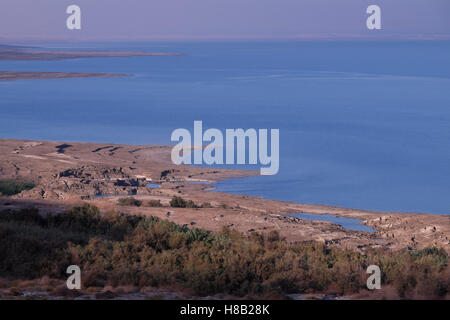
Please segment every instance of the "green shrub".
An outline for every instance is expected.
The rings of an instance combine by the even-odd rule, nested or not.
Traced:
[[[144,201],[142,205],[142,206],[147,207],[163,207],[163,206],[160,200],[147,200],[149,201]]]
[[[123,206],[135,206],[139,207],[142,205],[142,201],[136,199],[132,197],[127,197],[129,198],[122,198],[118,199],[118,205]]]
[[[36,185],[34,183],[22,181],[12,180],[0,180],[0,194],[1,194],[5,196],[10,196],[18,194],[22,192],[22,191],[29,190],[33,189]]]
[[[197,208],[196,204],[191,200],[189,200],[187,201],[180,197],[174,196],[173,197],[170,202],[170,206],[176,208]]]
[[[186,201],[186,208],[197,208],[196,204],[191,200],[187,200],[189,201]]]
[[[174,195],[169,204],[171,206],[169,207],[180,208],[185,208],[186,206],[186,202],[183,198],[175,196]]]
[[[212,203],[206,202],[202,204],[201,207],[202,208],[212,208],[214,207],[210,204]]]

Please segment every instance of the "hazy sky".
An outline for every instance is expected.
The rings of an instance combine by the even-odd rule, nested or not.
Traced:
[[[68,40],[123,39],[191,39],[238,38],[332,37],[362,36],[367,37],[432,37],[438,35],[450,37],[450,0],[0,0],[0,39],[22,40],[27,39],[61,39]],[[366,27],[366,7],[371,4],[378,4],[382,10],[382,31],[369,31]],[[82,12],[82,30],[70,31],[66,29],[66,8],[72,4],[80,5]]]

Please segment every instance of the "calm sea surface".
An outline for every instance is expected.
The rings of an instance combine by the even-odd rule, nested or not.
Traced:
[[[284,42],[212,43],[183,43],[43,44],[50,48],[164,51],[187,53],[181,57],[143,57],[83,59],[59,61],[0,61],[0,70],[99,72],[129,73],[135,76],[123,78],[18,81],[0,83],[0,138],[106,142],[134,144],[170,144],[170,133],[177,128],[192,129],[194,120],[203,120],[203,128],[280,128],[280,170],[279,175],[230,180],[218,184],[218,190],[264,196],[268,198],[377,210],[450,214],[450,42]]]

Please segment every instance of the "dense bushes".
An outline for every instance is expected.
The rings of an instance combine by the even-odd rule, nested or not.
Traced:
[[[129,198],[122,198],[118,199],[118,205],[125,206],[135,206],[139,207],[142,205],[142,201],[136,199],[132,197],[127,197]]]
[[[211,233],[201,229],[189,229],[170,222],[152,217],[130,216],[111,212],[102,216],[95,207],[84,205],[63,214],[43,218],[34,210],[0,212],[0,275],[18,278],[34,278],[44,276],[66,278],[65,270],[69,264],[77,264],[82,270],[83,287],[108,285],[169,286],[189,289],[200,295],[226,293],[240,296],[324,291],[331,290],[340,293],[354,293],[365,287],[367,276],[365,272],[368,265],[378,264],[383,272],[383,285],[393,285],[401,297],[411,297],[420,294],[429,297],[439,297],[448,293],[450,278],[447,253],[441,249],[431,249],[395,252],[371,249],[363,254],[349,250],[330,248],[318,243],[291,244],[280,238],[278,232],[272,232],[267,236],[254,233],[247,237],[225,228],[221,232]]]
[[[132,197],[127,197],[129,198],[120,198],[117,203],[121,206],[125,206],[150,207],[163,207],[162,203],[158,200],[150,200],[144,201],[138,200]]]
[[[160,200],[147,200],[149,201],[144,201],[142,205],[142,206],[147,207],[163,207],[163,206]]]
[[[180,197],[174,196],[171,200],[169,204],[171,207],[178,208],[198,208],[192,200],[187,200],[187,201]]]
[[[35,186],[35,184],[28,182],[13,180],[0,180],[0,195],[10,196],[21,193],[22,191],[29,190],[33,189]]]
[[[163,207],[163,206],[160,200],[151,200],[143,201],[136,199],[132,197],[125,198],[119,198],[117,204],[121,206],[152,207]],[[175,208],[199,208],[192,200],[185,200],[180,197],[174,196],[169,203],[169,206]],[[207,208],[213,207],[208,203],[201,206]]]

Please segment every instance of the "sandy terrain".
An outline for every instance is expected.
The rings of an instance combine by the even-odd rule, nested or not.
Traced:
[[[277,230],[290,241],[319,241],[335,246],[362,250],[367,247],[382,247],[391,249],[410,248],[423,248],[429,246],[443,247],[450,253],[450,216],[426,214],[373,212],[361,210],[269,200],[243,195],[236,195],[211,191],[210,183],[229,178],[257,175],[255,171],[227,170],[172,165],[170,158],[170,148],[161,146],[136,146],[90,143],[70,143],[10,140],[0,140],[0,179],[8,178],[30,180],[38,185],[33,189],[9,198],[0,198],[0,209],[38,206],[44,213],[61,211],[65,207],[87,201],[104,210],[116,210],[130,214],[154,215],[184,225],[218,231],[223,225],[247,233]],[[332,214],[337,216],[358,218],[379,232],[373,233],[350,231],[330,222],[310,221],[289,217],[285,214],[305,212],[315,214]],[[115,204],[120,196],[132,195],[139,199],[159,199],[166,207],[122,207]],[[199,205],[209,203],[211,207],[194,209],[167,207],[174,194]],[[162,186],[156,190],[148,188],[147,183],[157,183]]]

